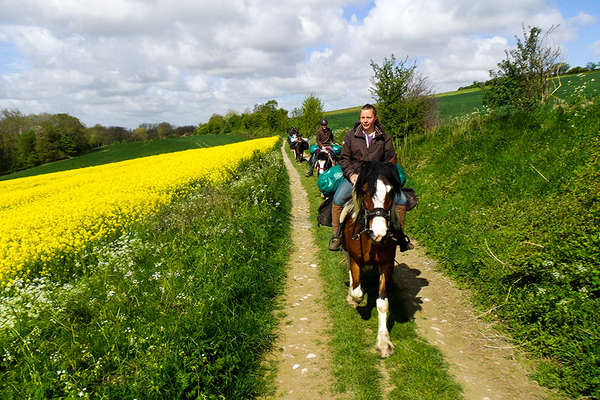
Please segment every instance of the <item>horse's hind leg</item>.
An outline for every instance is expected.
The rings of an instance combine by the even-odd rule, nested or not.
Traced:
[[[360,267],[358,263],[349,256],[349,279],[350,277],[349,292],[347,298],[347,302],[354,307],[355,307],[363,300],[364,296],[360,283]]]
[[[394,346],[391,341],[387,327],[387,316],[389,308],[389,303],[387,293],[387,286],[391,281],[391,275],[393,267],[393,264],[391,265],[380,266],[379,296],[376,302],[378,313],[378,324],[377,347],[381,357],[384,358],[388,357],[393,354]]]

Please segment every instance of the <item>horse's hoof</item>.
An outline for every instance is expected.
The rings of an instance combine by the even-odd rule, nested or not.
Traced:
[[[390,357],[393,354],[394,350],[394,346],[392,345],[388,345],[390,346],[386,346],[383,348],[379,349],[380,357],[382,358],[386,358]]]
[[[361,301],[356,301],[351,295],[347,295],[347,297],[346,299],[348,304],[354,308],[357,308],[360,302]],[[361,300],[362,302],[362,299]]]
[[[394,346],[389,337],[388,333],[383,334],[378,334],[377,341],[377,349],[379,352],[381,358],[386,358],[392,355],[394,351]]]

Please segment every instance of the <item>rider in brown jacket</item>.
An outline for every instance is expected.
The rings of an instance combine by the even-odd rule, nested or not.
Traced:
[[[324,150],[332,152],[331,145],[335,140],[331,129],[327,126],[328,124],[327,119],[323,118],[321,121],[321,125],[319,129],[316,134],[316,144],[318,145],[318,149],[311,155],[309,162],[309,169],[306,174],[306,178],[312,176],[316,159],[318,152]]]
[[[333,197],[332,212],[332,235],[329,245],[329,250],[336,251],[340,249],[341,241],[339,229],[341,213],[344,205],[352,196],[353,186],[357,179],[362,161],[378,161],[396,164],[396,154],[391,137],[385,132],[378,118],[376,108],[370,104],[366,104],[361,109],[359,122],[345,135],[341,154],[340,165],[343,171],[344,179],[337,189]],[[402,229],[404,224],[407,200],[406,196],[400,191],[394,198],[395,210]]]

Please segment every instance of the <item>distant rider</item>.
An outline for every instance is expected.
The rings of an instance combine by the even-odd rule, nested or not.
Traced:
[[[320,127],[316,134],[316,143],[318,147],[315,152],[311,156],[309,163],[309,170],[306,174],[306,178],[312,176],[318,153],[321,151],[327,151],[331,154],[334,154],[331,145],[333,143],[335,143],[335,139],[333,135],[332,130],[328,127],[328,123],[327,119],[323,118],[320,123]]]

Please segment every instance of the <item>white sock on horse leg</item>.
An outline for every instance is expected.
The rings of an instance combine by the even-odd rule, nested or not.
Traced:
[[[378,298],[376,302],[378,313],[378,332],[383,332],[388,333],[387,326],[387,314],[389,307],[388,299],[386,298],[384,299]]]

